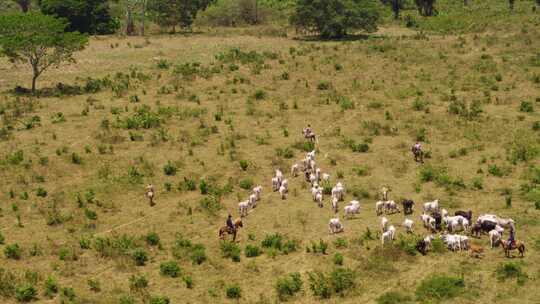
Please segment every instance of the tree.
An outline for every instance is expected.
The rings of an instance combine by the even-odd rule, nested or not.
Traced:
[[[36,80],[43,72],[52,67],[57,67],[64,62],[74,62],[73,53],[82,50],[87,44],[88,40],[87,36],[76,32],[64,32],[68,24],[65,20],[56,18],[38,13],[20,14],[6,15],[0,16],[0,55],[7,56],[11,62],[29,64],[32,69],[32,93],[36,92]]]
[[[510,0],[508,1],[509,3],[509,9],[512,10],[514,9],[514,6],[515,0]]]
[[[119,27],[119,22],[112,18],[109,12],[109,4],[108,0],[41,0],[41,11],[45,14],[65,18],[69,21],[68,31],[78,31],[82,33],[95,34],[113,34]]]
[[[172,27],[172,32],[175,32],[176,25],[184,28],[190,28],[194,21],[199,11],[204,10],[214,1],[212,0],[148,0],[148,9],[156,23],[162,27]]]
[[[31,0],[13,0],[14,2],[18,4],[20,8],[23,13],[27,13],[28,12],[30,8]]]
[[[379,15],[376,9],[374,1],[370,0],[298,0],[296,7],[291,18],[291,23],[299,28],[318,33],[323,38],[340,38],[345,36],[352,29],[362,29],[368,31],[375,31],[377,28],[377,23],[379,19]]]
[[[415,0],[416,5],[418,9],[420,15],[425,16],[433,16],[435,12],[436,14],[436,10],[434,7],[436,0]]]

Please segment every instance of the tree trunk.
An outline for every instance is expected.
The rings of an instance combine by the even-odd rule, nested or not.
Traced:
[[[464,6],[468,6],[469,4],[469,0],[464,0]]]
[[[145,25],[146,7],[146,1],[143,1],[142,4],[142,14],[141,19],[142,17],[141,24],[141,36],[144,36],[145,34]]]
[[[31,90],[32,94],[35,94],[36,90],[36,83],[38,76],[39,75],[33,75],[32,80],[32,86]]]
[[[514,4],[515,0],[509,0],[509,9],[512,10],[514,9]]]
[[[391,2],[393,13],[394,11],[394,18],[395,20],[399,19],[400,5],[400,0],[392,0],[392,4]]]
[[[128,9],[127,14],[126,31],[126,35],[130,36],[131,34],[132,36],[135,30],[131,9]]]

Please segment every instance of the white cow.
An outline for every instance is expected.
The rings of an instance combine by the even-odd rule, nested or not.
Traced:
[[[343,201],[344,199],[344,189],[341,187],[336,186],[332,188],[331,193],[332,197],[336,197],[339,201]]]
[[[423,239],[426,245],[426,248],[431,248],[432,241],[436,238],[432,235],[428,235],[430,236],[427,236]]]
[[[348,205],[344,207],[344,210],[345,216],[356,214],[358,214],[360,210],[360,205],[359,201],[353,200]],[[332,199],[337,201],[337,199],[336,198]]]
[[[256,196],[257,201],[259,201],[261,197],[260,198],[263,189],[260,185],[252,189],[253,193],[253,194],[257,195]]]
[[[239,213],[241,217],[247,216],[249,208],[249,201],[243,201],[238,204],[239,209]]]
[[[431,202],[428,202],[424,203],[424,213],[430,213],[437,212],[439,209],[439,201],[438,199]]]
[[[394,226],[390,226],[386,232],[382,233],[381,238],[381,242],[383,246],[385,243],[390,242],[394,240],[395,232],[395,228]]]
[[[383,201],[379,201],[377,202],[376,203],[376,213],[377,215],[381,215],[383,213],[385,206],[385,202]]]
[[[330,178],[330,175],[326,173],[323,173],[322,176],[322,180],[325,182],[329,182]]]
[[[487,214],[483,214],[485,215],[480,215],[477,220],[478,225],[479,224],[483,224],[481,223],[488,221],[486,222],[498,223],[498,217],[497,215]]]
[[[449,212],[447,211],[448,210],[443,208],[441,211],[441,217],[443,218],[448,216]]]
[[[499,225],[505,228],[515,228],[515,221],[513,219],[509,218],[503,219],[505,218],[498,218],[497,222],[498,224]]]
[[[457,231],[459,229],[465,230],[466,231],[469,227],[469,222],[465,217],[461,216],[457,215],[459,216],[448,216],[444,218],[443,219],[447,226],[448,231],[453,232]]]
[[[297,177],[298,175],[299,169],[299,165],[295,163],[295,164],[292,165],[291,170],[291,176],[293,177]]]
[[[414,222],[410,219],[405,219],[405,221],[403,223],[403,227],[406,229],[407,233],[413,233],[413,228]]]
[[[386,217],[382,217],[381,220],[381,230],[383,233],[387,231],[388,219]]]
[[[317,181],[320,181],[321,175],[321,170],[322,169],[318,168],[315,170],[315,174]]]
[[[332,208],[336,214],[338,211],[338,204],[339,200],[337,198],[333,197],[332,198]],[[346,210],[345,213],[346,214],[347,214]]]
[[[310,182],[313,186],[316,183],[318,183],[318,180],[315,174],[311,173],[309,177]]]
[[[280,196],[282,200],[285,200],[286,198],[287,192],[288,192],[286,188],[282,185],[279,189]]]
[[[339,219],[338,217],[330,219],[329,224],[329,230],[330,234],[334,234],[336,233],[343,232],[344,230],[344,228]]]
[[[435,229],[435,219],[431,216],[425,213],[420,216],[425,228],[433,230]]]
[[[289,190],[288,185],[288,181],[287,179],[283,179],[282,183],[281,181],[281,186],[285,188],[287,192]]]
[[[502,235],[498,230],[494,229],[490,231],[489,232],[490,244],[492,249],[499,244],[502,239]]]
[[[281,186],[281,182],[280,181],[277,177],[273,177],[272,180],[272,190],[274,191],[278,191],[280,186]]]
[[[275,176],[278,180],[280,184],[283,179],[283,174],[281,170],[280,169],[276,169],[275,172]]]
[[[386,201],[384,205],[385,207],[385,209],[388,214],[393,213],[400,212],[398,205],[394,201],[390,200],[392,201]]]
[[[322,188],[318,187],[319,186],[315,186],[311,188],[312,198],[314,202],[316,201],[316,197],[318,193],[322,193]]]
[[[306,158],[310,160],[315,160],[315,155],[316,151],[314,150],[312,151],[307,153]]]
[[[318,192],[316,195],[315,200],[317,202],[318,206],[322,208],[323,206],[323,197],[322,192]]]
[[[250,195],[248,199],[248,203],[250,208],[255,208],[257,204],[257,198],[256,193],[255,195],[254,193]]]

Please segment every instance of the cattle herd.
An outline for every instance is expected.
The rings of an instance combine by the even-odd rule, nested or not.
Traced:
[[[491,249],[500,244],[505,245],[503,234],[506,228],[515,232],[515,221],[509,218],[502,218],[493,214],[484,214],[479,216],[473,224],[472,211],[456,211],[453,216],[445,209],[440,207],[439,200],[423,203],[422,212],[419,218],[428,234],[416,243],[417,250],[425,255],[431,248],[432,241],[436,239],[435,233],[439,233],[438,238],[452,251],[470,250],[474,252],[482,250],[476,246],[471,247],[469,236],[479,237],[486,232],[489,236]],[[338,215],[339,211],[338,204],[344,201],[346,191],[343,183],[339,182],[330,190],[330,174],[322,172],[315,162],[315,150],[310,152],[298,163],[292,165],[290,173],[292,178],[297,178],[302,172],[306,183],[311,184],[311,193],[313,201],[322,209],[323,205],[323,193],[330,193],[331,208],[335,215],[328,224],[330,234],[342,233],[345,228]],[[381,189],[381,196],[382,200],[375,203],[375,211],[377,216],[382,216],[380,222],[380,238],[383,246],[394,241],[396,234],[396,227],[390,224],[387,215],[398,213],[402,211],[396,202],[389,199],[390,189],[386,186]],[[272,190],[279,193],[281,199],[286,200],[289,189],[289,181],[285,179],[282,171],[277,169],[272,179]],[[242,217],[247,216],[249,210],[255,208],[261,198],[262,186],[256,186],[246,202],[239,202],[239,212]],[[406,218],[401,225],[407,233],[414,233],[414,220],[406,217],[413,214],[415,202],[409,199],[405,199],[401,203]],[[343,213],[345,218],[353,217],[360,212],[360,202],[355,199],[343,207]]]

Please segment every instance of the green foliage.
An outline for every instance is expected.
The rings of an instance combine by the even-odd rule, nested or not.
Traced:
[[[176,165],[173,163],[169,161],[168,162],[163,168],[164,174],[169,176],[173,176],[176,175],[178,169]]]
[[[284,148],[276,148],[276,154],[278,157],[282,157],[286,159],[290,159],[294,157],[294,151],[288,147]]]
[[[342,254],[340,253],[335,253],[333,259],[334,264],[340,266],[344,265],[343,264],[344,259]]]
[[[3,245],[5,243],[5,239],[4,235],[0,232],[0,245]]]
[[[216,197],[212,196],[206,196],[202,198],[201,198],[199,202],[199,205],[201,209],[212,215],[215,215],[219,210],[223,209],[223,207]]]
[[[239,162],[240,166],[243,171],[246,171],[249,165],[248,161],[244,160],[240,160]]]
[[[151,111],[150,107],[148,105],[144,105],[141,107],[136,109],[134,114],[131,116],[124,119],[121,124],[123,128],[128,129],[149,129],[159,127],[161,124],[161,118],[159,114],[155,112]]]
[[[226,287],[226,294],[227,298],[232,299],[237,299],[241,298],[241,289],[238,284],[234,284]]]
[[[35,299],[37,295],[37,291],[35,287],[33,285],[29,284],[24,284],[24,285],[17,287],[16,291],[15,292],[15,298],[20,302],[29,302]]]
[[[244,189],[245,190],[251,190],[253,185],[253,181],[249,178],[245,178],[245,179],[240,180],[239,184],[240,188]]]
[[[132,253],[132,257],[134,261],[137,266],[144,266],[148,260],[148,254],[145,250],[141,248],[136,248]]]
[[[159,235],[155,232],[149,232],[145,237],[146,243],[151,246],[156,246],[160,244],[160,239]]]
[[[521,112],[525,112],[529,113],[534,112],[534,108],[532,102],[524,101],[522,101],[519,109]]]
[[[57,280],[53,277],[49,277],[45,280],[44,285],[44,290],[45,296],[49,297],[50,298],[54,297],[58,292],[59,290],[59,286]]]
[[[112,17],[109,12],[109,1],[103,0],[71,0],[67,1],[63,0],[42,0],[40,3],[40,9],[45,14],[69,20],[69,25],[66,30],[69,31],[77,31],[82,33],[95,34],[113,34],[120,26],[119,22]]]
[[[14,244],[6,245],[6,247],[4,249],[4,253],[6,257],[6,258],[11,259],[17,260],[21,259],[22,254],[22,250],[18,244],[16,243]]]
[[[147,288],[149,283],[149,282],[145,275],[132,275],[129,280],[129,286],[131,291],[139,292]]]
[[[522,269],[521,265],[517,263],[513,262],[500,263],[495,272],[497,277],[500,281],[504,281],[510,279],[515,279],[519,285],[523,285],[528,278],[526,274]]]
[[[427,301],[438,302],[444,300],[453,298],[461,294],[463,289],[465,288],[465,283],[463,278],[454,277],[440,274],[436,275],[433,275],[421,281],[417,287],[415,292],[418,300],[423,301]]]
[[[257,89],[253,95],[253,97],[257,100],[262,100],[266,98],[267,94],[264,90],[260,89]]]
[[[275,287],[278,297],[282,302],[293,296],[297,293],[301,291],[303,283],[300,273],[296,272],[295,273],[291,273],[285,276],[278,278]]]
[[[321,239],[317,242],[312,241],[311,244],[311,249],[314,254],[320,253],[324,255],[327,255],[328,243]]]
[[[261,251],[259,247],[255,245],[253,245],[248,244],[245,248],[245,253],[246,257],[256,257],[260,255],[261,253]]]
[[[399,292],[390,291],[383,294],[376,299],[376,303],[379,304],[391,304],[412,303],[412,298]]]
[[[376,30],[379,19],[379,14],[374,1],[368,0],[298,0],[295,9],[291,18],[291,23],[298,27],[317,31],[323,38],[340,38],[345,36],[350,30],[361,29],[371,32]]]
[[[76,32],[64,32],[67,25],[66,21],[38,13],[28,13],[26,14],[0,15],[0,43],[1,55],[7,56],[14,63],[18,62],[31,65],[33,71],[32,92],[35,92],[35,81],[46,70],[51,67],[57,67],[63,62],[74,62],[73,53],[83,49],[86,45],[88,41],[87,37]]]
[[[170,299],[168,297],[164,296],[152,296],[150,299],[149,304],[170,304]]]
[[[208,0],[148,0],[148,10],[153,20],[161,27],[172,27],[174,32],[175,25],[184,28],[190,28],[200,10],[205,10],[212,1]]]
[[[318,271],[308,272],[310,288],[314,295],[322,299],[329,298],[334,294],[343,296],[356,285],[356,273],[352,270],[345,268],[336,268],[328,274]]]
[[[223,241],[225,242],[221,242],[220,246],[223,258],[229,258],[233,261],[235,262],[239,262],[240,261],[240,257],[241,249],[235,243],[227,241]]]
[[[176,261],[168,261],[160,264],[160,274],[174,278],[175,278],[179,276],[181,272],[181,270]]]

